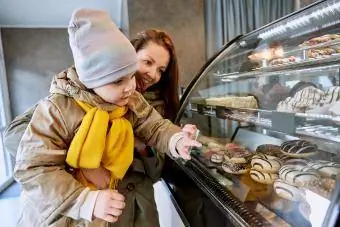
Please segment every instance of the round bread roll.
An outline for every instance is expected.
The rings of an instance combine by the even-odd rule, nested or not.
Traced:
[[[251,163],[252,169],[253,169],[264,172],[273,173],[277,173],[281,166],[281,161],[273,156],[268,156],[267,154],[266,158],[258,157],[252,158]]]
[[[276,193],[281,197],[288,200],[293,201],[301,201],[304,199],[304,195],[302,191],[297,188],[286,183],[280,179],[276,179],[274,183],[274,186],[273,186]]]
[[[278,177],[278,175],[273,173],[267,173],[263,172],[253,169],[251,169],[250,172],[250,177],[255,181],[259,183],[266,184],[273,184],[273,183]]]
[[[313,161],[307,164],[307,166],[314,169],[318,171],[324,176],[334,178],[338,175],[340,174],[340,164],[333,162],[321,160],[316,160],[318,161]]]
[[[249,169],[246,163],[235,163],[227,162],[223,162],[222,167],[223,170],[228,173],[235,174],[243,174],[248,172],[249,170]]]
[[[294,140],[290,141],[283,142],[280,148],[282,153],[283,153],[288,156],[297,157],[306,157],[317,154],[317,147],[316,145],[304,140]]]

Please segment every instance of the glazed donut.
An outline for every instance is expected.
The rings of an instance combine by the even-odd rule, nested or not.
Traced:
[[[278,175],[273,173],[266,173],[253,169],[251,169],[250,172],[250,177],[255,181],[259,183],[266,184],[272,184],[278,177]]]

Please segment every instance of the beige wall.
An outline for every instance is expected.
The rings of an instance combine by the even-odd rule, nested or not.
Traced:
[[[12,117],[18,115],[34,104],[43,97],[49,94],[49,89],[52,77],[56,73],[73,64],[71,52],[69,48],[67,30],[65,29],[2,29],[2,37],[5,61],[6,71],[9,89]]]
[[[198,72],[205,62],[205,48],[204,25],[203,0],[171,0],[167,1],[157,0],[128,0],[128,8],[130,33],[130,37],[134,36],[139,31],[150,28],[164,29],[170,34],[174,41],[178,57],[180,70],[180,86],[187,86],[190,81]]]

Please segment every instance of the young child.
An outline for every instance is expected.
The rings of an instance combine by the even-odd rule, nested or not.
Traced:
[[[54,77],[51,86],[50,95],[39,103],[25,132],[19,145],[14,173],[15,178],[22,186],[21,207],[18,226],[107,226],[108,221],[113,226],[158,226],[155,204],[148,204],[148,199],[143,196],[143,190],[131,193],[134,189],[132,182],[143,182],[143,177],[137,174],[128,175],[133,165],[133,142],[134,134],[146,143],[160,151],[170,151],[172,156],[190,160],[189,147],[202,145],[182,133],[180,128],[165,120],[153,109],[136,90],[134,74],[137,68],[137,59],[135,49],[114,24],[107,13],[99,10],[81,9],[73,13],[68,30],[70,45],[76,67],[70,68]],[[147,204],[147,208],[141,208],[140,203]],[[194,130],[186,134],[193,134]]]

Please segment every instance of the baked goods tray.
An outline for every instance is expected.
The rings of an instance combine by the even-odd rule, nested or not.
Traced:
[[[271,226],[269,222],[268,222],[252,209],[251,209],[235,197],[218,182],[211,175],[207,169],[193,156],[191,160],[186,162],[182,160],[176,160],[176,162],[188,175],[217,206],[220,207],[223,212],[235,226]]]
[[[339,117],[332,117],[325,115],[321,115],[300,113],[296,113],[292,115],[296,118],[296,127],[294,131],[297,136],[301,136],[325,140],[332,142],[340,143],[340,129],[334,125],[339,124]],[[271,117],[272,111],[261,110],[255,109],[248,109],[248,113],[243,111],[247,109],[240,109],[223,107],[218,107],[206,106],[202,105],[201,109],[191,109],[191,111],[196,113],[201,114],[212,117],[215,117],[223,119],[228,119],[242,123],[244,127],[244,125],[255,125],[270,130],[277,131],[272,128],[272,122]],[[283,132],[285,131],[278,130],[278,132]],[[252,113],[250,112],[255,111]]]
[[[304,73],[319,71],[333,70],[337,70],[340,66],[340,64],[335,64],[338,63],[340,58],[339,54],[335,54],[327,57],[321,58],[311,58],[307,60],[296,62],[289,63],[281,65],[271,66],[259,68],[256,70],[248,72],[237,72],[227,73],[219,77],[215,77],[224,82],[229,82],[251,78],[271,76],[281,74],[287,74],[285,75]]]
[[[225,173],[218,164],[213,163],[199,154],[194,152],[192,162],[198,169],[199,172],[203,172],[204,176],[216,181],[237,203],[241,203],[248,210],[254,212],[251,214],[261,219],[262,226],[293,226],[297,225],[303,227],[309,227],[311,226],[310,222],[298,215],[299,211],[298,209],[299,203],[283,199],[279,197],[271,190],[271,186],[260,184],[253,182],[249,185],[249,178],[247,174],[242,176]],[[245,184],[246,180],[248,183]],[[241,207],[237,209],[242,209]]]

